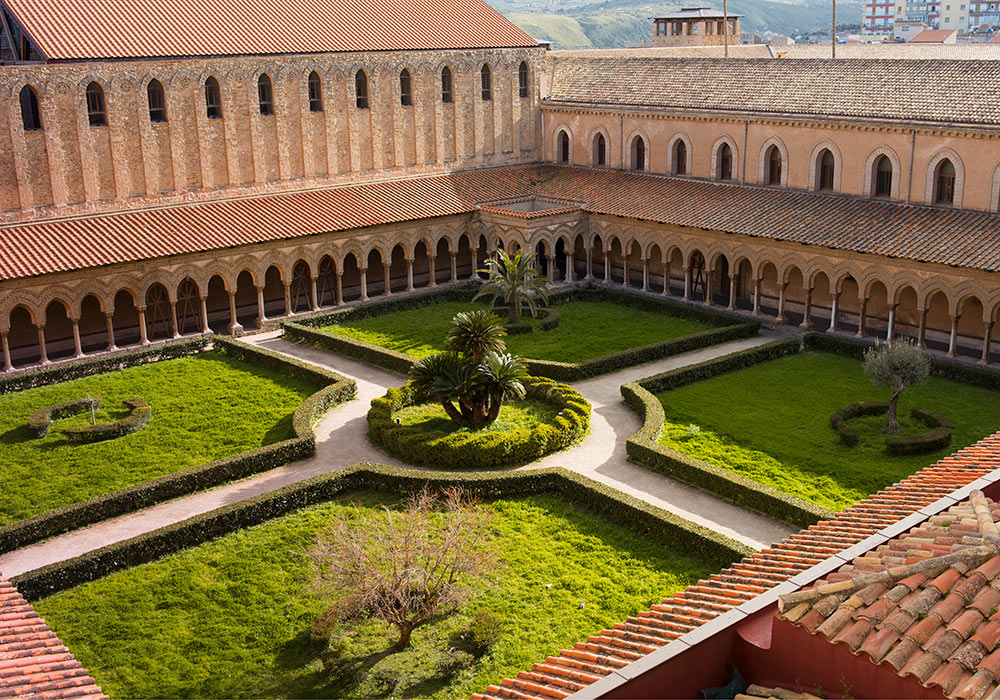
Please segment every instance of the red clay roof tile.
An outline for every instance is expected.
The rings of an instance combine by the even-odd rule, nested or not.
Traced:
[[[137,0],[5,0],[10,9],[49,60],[65,60],[238,55],[297,54],[334,52],[512,47],[537,46],[536,42],[481,0],[160,0],[154,3]]]

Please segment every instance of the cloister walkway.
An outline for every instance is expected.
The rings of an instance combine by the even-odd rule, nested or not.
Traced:
[[[0,556],[0,569],[7,578],[61,561],[305,479],[367,461],[407,467],[368,442],[366,416],[371,400],[404,380],[398,375],[324,350],[283,340],[278,331],[248,337],[243,340],[338,372],[357,381],[358,399],[331,410],[315,427],[318,453],[312,458],[90,526]],[[626,439],[640,427],[638,417],[620,400],[619,385],[647,376],[725,355],[773,340],[776,333],[768,331],[761,335],[679,355],[573,384],[593,405],[591,432],[580,444],[523,467],[561,466],[759,549],[785,538],[798,528],[721,500],[713,495],[628,462],[625,447]]]

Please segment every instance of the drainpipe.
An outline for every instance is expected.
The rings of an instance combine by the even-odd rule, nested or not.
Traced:
[[[911,129],[911,146],[908,181],[906,202],[911,203],[911,195],[912,181],[915,147],[915,129]]]
[[[748,120],[744,119],[744,136],[742,154],[742,165],[741,184],[745,184],[745,177],[747,153],[748,131]]]

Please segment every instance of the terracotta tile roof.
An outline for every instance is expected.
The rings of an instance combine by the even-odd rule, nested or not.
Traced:
[[[324,52],[474,48],[537,46],[536,42],[481,0],[155,0],[4,0],[48,60],[317,53]]]
[[[619,57],[559,58],[554,69],[549,101],[556,103],[599,104],[778,114],[972,124],[1000,124],[1000,103],[983,99],[1000,80],[1000,61],[813,60]]]
[[[1000,506],[975,490],[968,500],[934,516],[908,532],[862,555],[810,588],[780,598],[780,617],[815,634],[822,634],[834,644],[845,643],[855,655],[864,655],[888,672],[913,677],[926,687],[938,687],[947,697],[977,700],[1000,688],[1000,533],[995,522],[1000,518]]]
[[[957,33],[957,30],[938,30],[926,29],[914,36],[909,43],[943,43],[952,36]]]
[[[0,578],[0,698],[37,698],[47,700],[88,700],[106,697],[87,672],[21,595],[14,586],[5,579]]]
[[[1000,468],[1000,432],[944,459],[838,513],[832,520],[822,521],[709,577],[652,607],[532,666],[532,668],[472,696],[473,700],[499,699],[540,700],[563,698],[638,659],[729,610],[851,546],[980,477]],[[962,613],[955,613],[947,619],[957,621]],[[1000,510],[994,510],[994,517],[1000,516]]]
[[[724,184],[628,172],[549,166],[472,171],[447,175],[221,201],[0,227],[0,281],[147,259],[230,248],[256,243],[450,215],[474,213],[477,204],[508,198],[536,196],[583,202],[583,211],[841,249],[991,271],[1000,271],[1000,214],[938,208],[793,190]]]

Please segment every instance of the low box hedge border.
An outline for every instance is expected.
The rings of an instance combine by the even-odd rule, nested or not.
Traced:
[[[211,338],[207,336],[199,336],[180,340],[158,343],[145,347],[75,360],[16,372],[10,376],[0,377],[0,395],[51,384],[122,369],[137,365],[180,357],[201,352],[209,345]]]
[[[734,503],[801,527],[807,527],[821,520],[831,518],[833,513],[816,505],[754,481],[726,469],[681,453],[658,443],[665,420],[664,408],[655,394],[759,363],[800,352],[799,338],[789,338],[772,342],[718,358],[621,385],[621,393],[625,401],[640,417],[643,426],[625,442],[627,454],[631,461],[684,482],[704,489]]]
[[[124,400],[123,404],[129,409],[129,414],[123,418],[109,423],[101,423],[72,428],[62,428],[62,433],[69,442],[76,443],[89,443],[119,438],[137,432],[147,425],[152,416],[151,406],[139,397]]]
[[[515,322],[508,322],[505,326],[508,335],[519,335],[531,333],[537,331],[543,332],[553,330],[559,327],[561,316],[555,308],[548,307],[539,309],[539,315],[537,318],[537,326],[524,318]]]
[[[912,407],[910,413],[914,419],[926,425],[930,429],[922,433],[907,435],[886,435],[885,440],[886,451],[891,454],[906,455],[933,452],[950,444],[954,427],[950,420],[940,414],[918,407]],[[856,446],[860,438],[857,429],[847,424],[852,418],[863,416],[883,415],[888,413],[889,406],[888,402],[857,402],[836,410],[831,417],[831,425],[837,432],[841,442],[848,447]]]
[[[846,424],[855,417],[879,415],[888,413],[889,403],[883,402],[865,401],[867,402],[856,402],[843,407],[834,412],[831,417],[831,426],[837,433],[842,444],[852,447],[858,444],[859,436],[857,429]]]
[[[0,527],[0,552],[8,552],[60,534],[169,500],[308,458],[315,454],[315,437],[312,426],[328,409],[356,397],[356,382],[341,375],[261,348],[216,336],[213,347],[232,357],[281,371],[322,388],[307,398],[294,412],[292,423],[295,437],[135,485],[76,503]]]
[[[501,432],[456,434],[439,431],[430,432],[394,422],[393,414],[405,407],[415,404],[414,390],[410,381],[400,388],[390,388],[385,395],[374,399],[367,416],[370,436],[373,442],[383,447],[391,454],[411,464],[464,469],[493,469],[524,464],[567,447],[583,438],[590,428],[591,406],[580,394],[569,386],[544,377],[531,377],[524,383],[527,397],[547,402],[561,409],[551,422],[542,423],[533,428]]]
[[[667,297],[655,297],[597,286],[587,285],[556,289],[549,297],[552,305],[575,301],[610,301],[643,310],[666,312],[678,317],[695,319],[716,326],[712,329],[575,363],[568,363],[524,358],[530,373],[563,382],[577,381],[717,344],[754,336],[759,332],[760,323],[727,311],[707,309],[683,303]],[[406,354],[354,339],[317,330],[321,326],[368,317],[388,312],[406,310],[444,301],[470,301],[477,286],[473,284],[393,299],[377,301],[309,316],[281,323],[286,338],[306,343],[405,375],[416,358]]]
[[[557,493],[613,521],[636,529],[683,551],[688,551],[710,559],[721,567],[752,554],[754,550],[738,542],[604,485],[558,467],[534,470],[463,474],[405,469],[370,463],[363,463],[335,472],[318,476],[95,550],[74,558],[15,576],[11,580],[28,600],[35,600],[130,567],[146,563],[227,534],[354,491],[371,490],[405,494],[428,485],[433,488],[459,486],[481,499],[543,493]]]
[[[949,380],[1000,391],[1000,369],[970,364],[956,359],[940,357],[927,353],[931,364],[931,374]],[[847,338],[842,336],[814,331],[806,334],[803,340],[805,348],[819,351],[845,355],[863,360],[864,353],[869,349],[878,345],[877,341]]]

